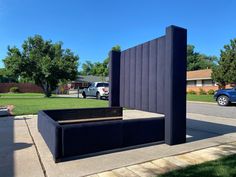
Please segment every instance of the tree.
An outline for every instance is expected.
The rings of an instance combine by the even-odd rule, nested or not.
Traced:
[[[188,45],[187,48],[187,70],[190,71],[203,69],[212,68],[214,67],[217,60],[217,57],[213,56],[208,56],[204,54],[200,54],[200,53],[194,51],[195,47],[196,46],[190,45]]]
[[[217,82],[223,87],[227,84],[232,83],[236,83],[236,39],[232,39],[234,40],[230,40],[230,44],[225,45],[223,50],[221,50],[220,59],[217,66],[214,67],[213,70],[212,76],[213,80]]]
[[[94,64],[89,61],[86,61],[86,62],[82,64],[82,70],[80,74],[83,75],[91,75],[91,71],[94,66]]]
[[[9,76],[5,68],[0,68],[0,83],[6,83],[13,82],[17,82],[17,78],[11,77]]]
[[[118,45],[114,46],[113,46],[111,50],[112,51],[116,51],[120,52],[121,51],[121,47]]]
[[[50,40],[44,40],[40,35],[36,35],[33,37],[29,37],[22,45],[22,51],[15,47],[8,47],[8,51],[7,56],[4,60],[5,67],[8,72],[13,76],[18,77],[27,78],[42,88],[44,92],[46,97],[50,97],[53,90],[55,90],[59,82],[65,80],[72,80],[76,79],[77,75],[78,61],[79,57],[75,55],[70,49],[62,49],[62,42],[54,43]]]
[[[83,63],[82,67],[82,71],[80,73],[83,75],[92,75],[96,76],[107,77],[109,73],[109,67],[108,69],[109,60],[109,56],[102,62],[97,62],[93,63],[89,61],[87,61],[84,63]],[[111,48],[113,49],[110,50],[116,51],[120,51],[121,49],[122,48],[118,45],[115,46]]]

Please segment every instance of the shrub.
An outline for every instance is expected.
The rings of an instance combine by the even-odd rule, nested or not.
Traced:
[[[208,93],[206,91],[201,88],[199,90],[199,94],[202,95],[206,95]]]
[[[210,95],[214,95],[215,91],[212,89],[210,89],[207,93]]]
[[[188,94],[196,94],[196,91],[192,90],[190,90],[189,89]]]
[[[20,91],[18,87],[11,87],[9,91],[12,93],[19,93]]]

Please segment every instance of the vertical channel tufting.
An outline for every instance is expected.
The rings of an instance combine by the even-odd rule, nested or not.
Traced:
[[[125,104],[124,102],[125,107],[130,107],[130,93],[129,95],[130,87],[130,65],[129,54],[130,54],[129,50],[126,50],[125,53],[125,88],[124,93],[125,91],[125,99],[124,97]]]
[[[142,90],[142,110],[147,111],[149,111],[149,100],[148,102],[149,96],[149,92],[148,94],[149,90],[148,88],[149,86],[149,71],[148,73],[149,67],[149,42],[147,42],[143,44],[142,57],[142,86],[141,84]]]
[[[135,108],[135,78],[136,80],[135,73],[135,66],[136,56],[135,52],[136,52],[135,48],[132,48],[128,51],[130,51],[130,59],[129,57],[130,63],[130,108]]]
[[[165,92],[166,92],[165,83],[166,82],[165,75],[167,69],[170,70],[173,68],[166,66],[166,35],[147,42],[121,52],[120,89],[120,106],[146,111],[155,112],[164,114],[165,101],[167,96]]]
[[[125,64],[124,57],[124,52],[121,52],[121,58],[120,63],[121,61],[120,68],[120,105],[123,106],[124,106],[124,89],[125,89],[124,87],[125,83],[124,85],[125,81],[125,72],[124,68],[125,70],[124,65],[125,67],[124,62]]]
[[[157,46],[157,66],[156,64],[157,70],[157,94],[156,92],[157,103],[156,108],[157,106],[157,112],[162,113],[164,113],[164,90],[165,92],[164,85],[164,78],[165,54],[165,37],[162,37],[158,39]]]
[[[161,37],[121,52],[120,89],[120,105],[124,107],[137,109],[146,111],[164,113],[164,82],[165,48],[165,36]]]
[[[156,112],[156,103],[157,99],[154,95],[158,94],[157,93],[157,74],[157,46],[157,39],[150,41],[149,52],[149,88],[148,86],[149,92],[149,111],[154,112]]]
[[[186,65],[187,31],[186,29],[174,26],[169,26],[166,30],[166,35],[121,52],[120,81],[120,106],[128,108],[132,108],[145,111],[161,113],[165,114],[165,142],[168,144],[176,144],[186,142]]]
[[[140,45],[136,47],[136,64],[135,62],[136,67],[135,67],[136,72],[135,76],[136,74],[135,87],[135,107],[136,109],[140,109],[141,111],[142,107],[141,103],[142,101],[141,102],[142,98],[141,100],[142,92],[142,45]]]

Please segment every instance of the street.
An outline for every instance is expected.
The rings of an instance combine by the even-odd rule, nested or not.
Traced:
[[[222,117],[229,118],[235,118],[236,120],[236,105],[232,105],[224,107],[220,106],[216,105],[218,104],[201,103],[197,103],[187,102],[187,113],[194,113],[207,115],[212,116]]]

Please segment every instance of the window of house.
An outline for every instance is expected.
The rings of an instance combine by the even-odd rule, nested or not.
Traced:
[[[187,81],[187,86],[196,86],[196,80],[192,80],[194,81]]]
[[[213,80],[209,79],[207,80],[203,80],[202,84],[203,82],[203,86],[214,86],[214,84]]]

